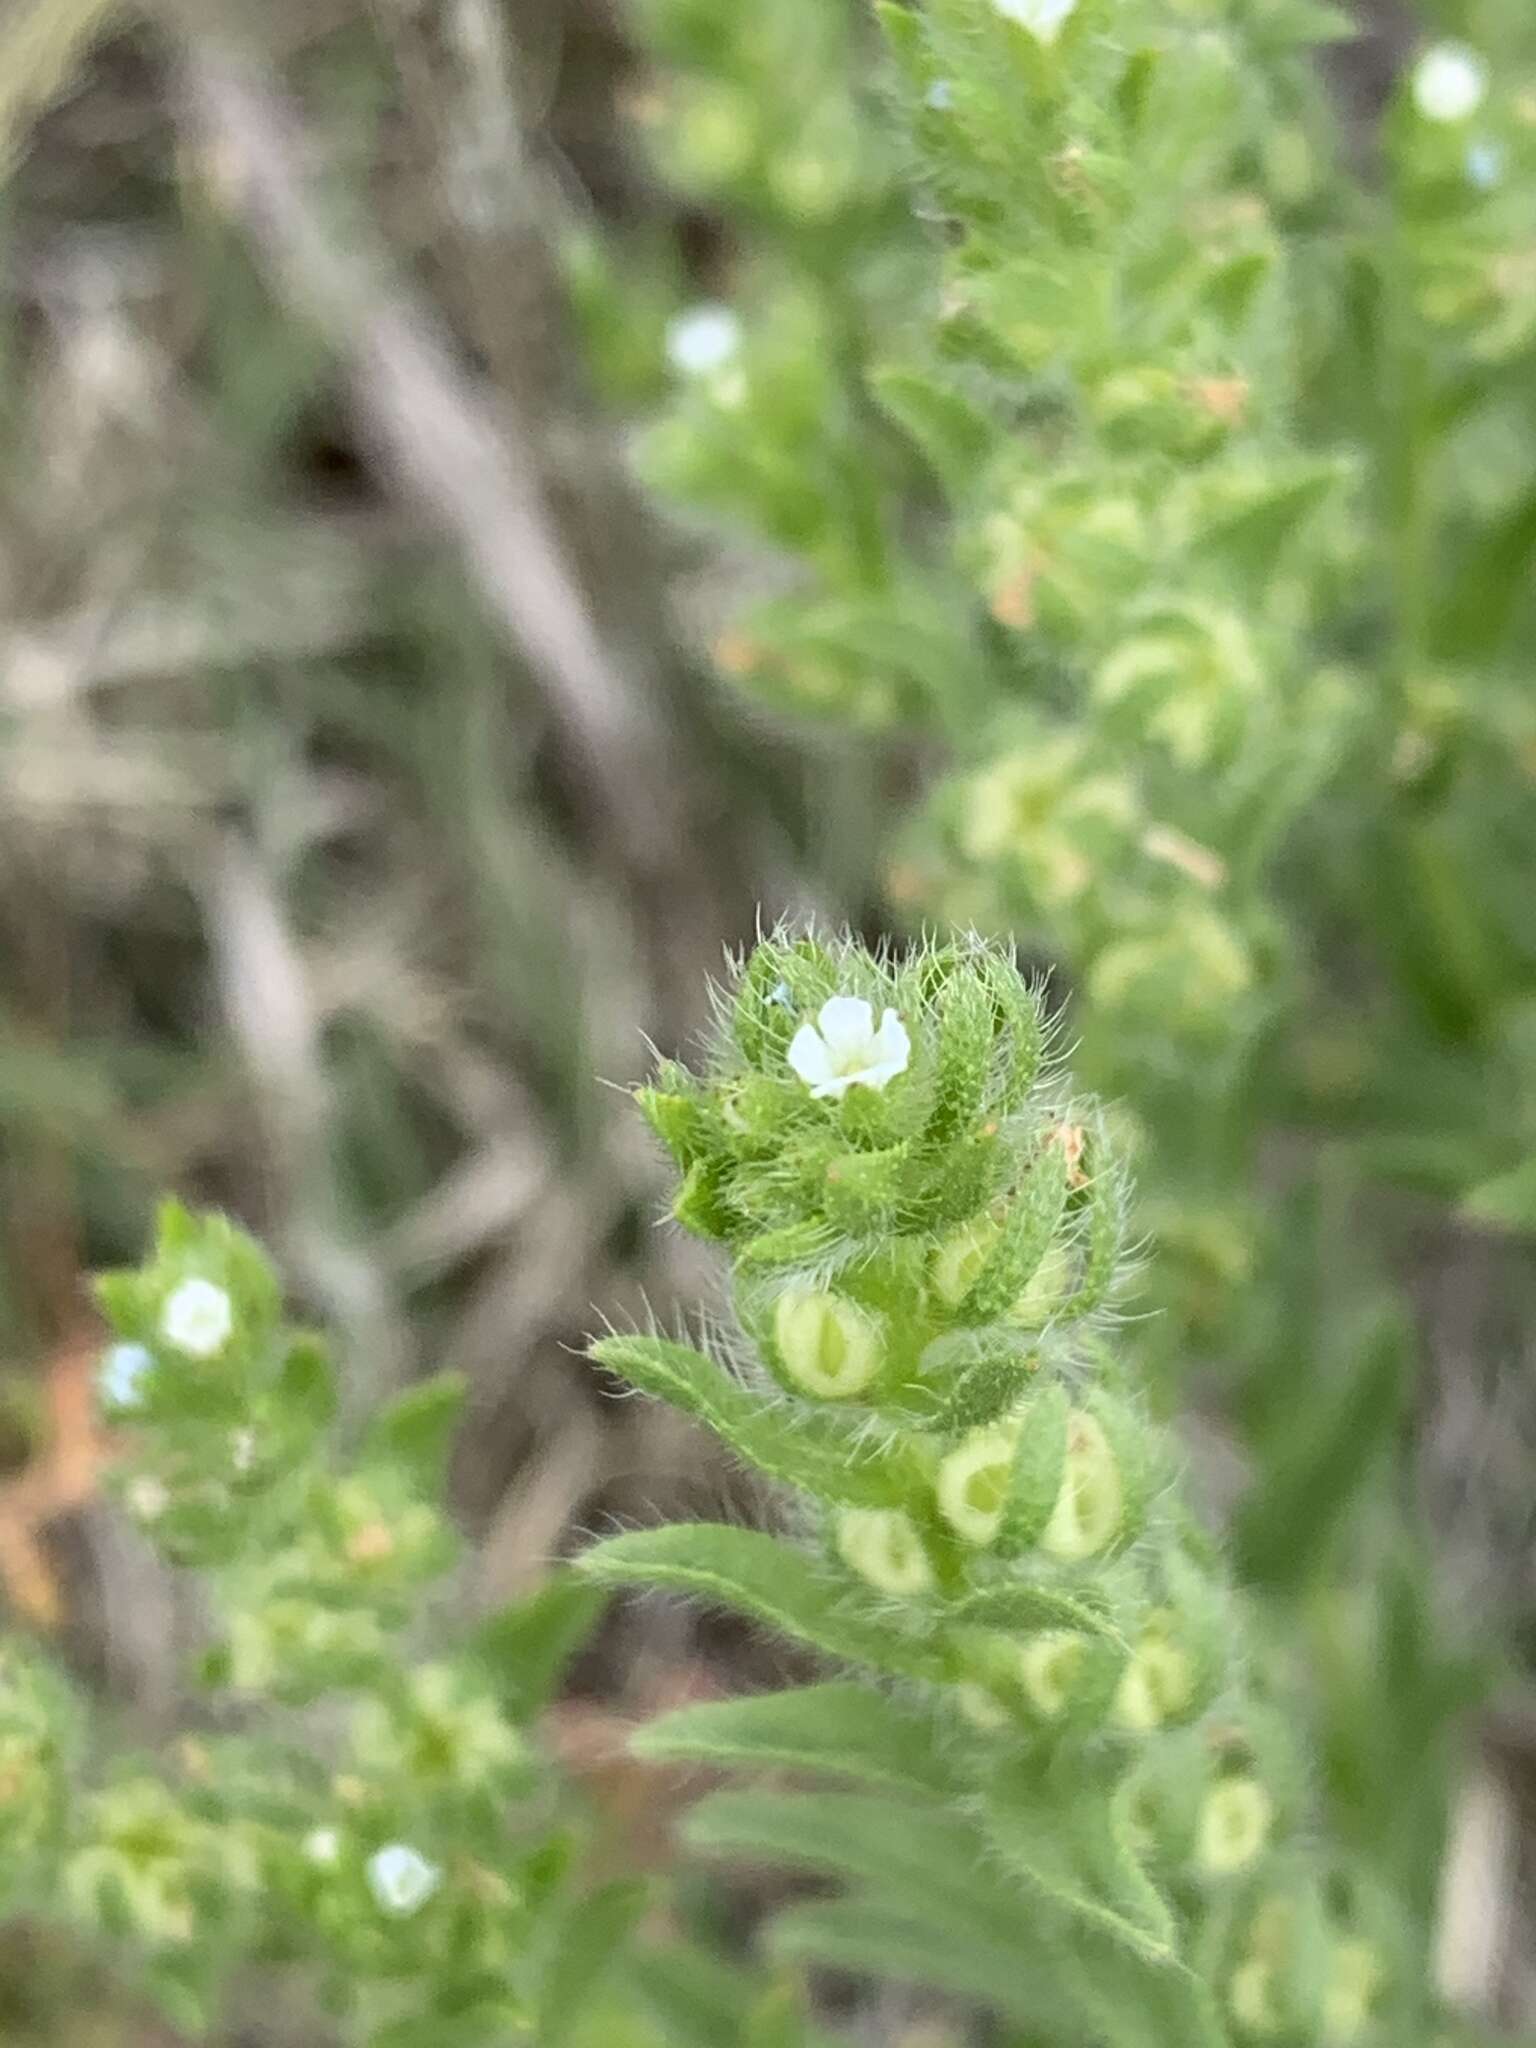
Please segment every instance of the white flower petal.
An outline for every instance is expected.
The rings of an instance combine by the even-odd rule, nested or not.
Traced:
[[[1477,52],[1464,43],[1447,42],[1431,47],[1419,61],[1413,73],[1412,91],[1415,104],[1424,118],[1441,123],[1457,123],[1470,117],[1482,104],[1488,89],[1487,67]]]
[[[877,1064],[882,1068],[889,1068],[886,1080],[905,1070],[910,1060],[911,1046],[910,1037],[898,1013],[888,1006],[884,1011],[879,1029],[874,1035],[872,1045]]]
[[[840,1099],[861,1076],[854,1074],[835,1074],[813,1089],[813,1095],[819,1099]]]
[[[813,1024],[805,1023],[796,1033],[788,1049],[787,1058],[789,1064],[798,1077],[817,1091],[831,1078],[832,1064],[827,1045]]]
[[[144,1346],[134,1343],[118,1343],[104,1354],[98,1373],[98,1388],[104,1400],[117,1407],[129,1408],[141,1405],[143,1398],[143,1383],[154,1364],[153,1356]]]
[[[368,1862],[366,1874],[369,1887],[379,1905],[387,1911],[403,1916],[413,1914],[431,1898],[441,1883],[441,1871],[410,1845],[395,1843],[381,1848]]]
[[[223,1349],[233,1330],[233,1310],[229,1295],[207,1279],[193,1278],[184,1282],[173,1291],[164,1304],[160,1322],[161,1334],[170,1346],[192,1357],[209,1360]]]
[[[840,1071],[857,1062],[862,1064],[874,1035],[874,1021],[872,1006],[862,998],[847,996],[833,996],[822,1005],[817,1022],[835,1067]]]
[[[1054,41],[1062,26],[1075,9],[1078,0],[995,0],[998,11],[1027,29],[1043,44]]]
[[[705,303],[682,312],[671,321],[666,332],[666,352],[673,369],[683,375],[698,376],[707,375],[724,367],[739,351],[742,337],[741,323],[737,315],[726,305]]]

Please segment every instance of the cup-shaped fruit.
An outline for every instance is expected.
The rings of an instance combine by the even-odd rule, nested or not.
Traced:
[[[877,1317],[846,1298],[828,1291],[795,1287],[778,1297],[773,1320],[774,1351],[785,1382],[798,1393],[823,1401],[850,1400],[865,1392],[878,1376],[885,1361],[885,1344]]]

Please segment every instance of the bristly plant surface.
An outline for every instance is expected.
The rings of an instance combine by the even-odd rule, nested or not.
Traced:
[[[584,1554],[582,1569],[605,1585],[661,1585],[749,1615],[832,1660],[824,1682],[675,1712],[641,1732],[641,1754],[832,1779],[839,1788],[722,1790],[695,1807],[687,1831],[696,1848],[807,1868],[842,1880],[837,1896],[791,1907],[773,1930],[779,1953],[941,1986],[989,2003],[1037,2042],[1147,2048],[1267,2041],[1335,2047],[1425,2039],[1422,1969],[1392,1905],[1315,1835],[1305,1737],[1255,1669],[1217,1552],[1185,1508],[1170,1447],[1118,1360],[1110,1312],[1123,1257],[1124,1182],[1101,1119],[1046,1057],[1040,1000],[1003,951],[967,940],[893,959],[811,937],[762,942],[733,981],[701,1072],[664,1062],[639,1102],[683,1173],[674,1215],[730,1254],[735,1313],[709,1352],[658,1334],[610,1334],[593,1347],[604,1367],[700,1419],[792,1501],[783,1535],[702,1523],[623,1533]]]
[[[843,755],[887,751],[918,798],[878,851],[891,918],[999,933],[1056,967],[1081,1079],[1140,1138],[1136,1231],[1152,1250],[1129,1344],[1165,1407],[1197,1397],[1231,1436],[1235,1550],[1249,1583],[1308,1636],[1307,1678],[1326,1703],[1325,1809],[1427,1927],[1455,1768],[1454,1720],[1485,1685],[1479,1639],[1523,1635],[1533,1596],[1529,1462],[1498,1447],[1536,1440],[1531,1343],[1536,1116],[1532,615],[1536,364],[1536,16],[1524,0],[1431,6],[1375,129],[1342,119],[1319,46],[1353,32],[1353,11],[1296,0],[940,0],[867,9],[857,0],[646,0],[638,15],[656,68],[638,101],[662,174],[718,223],[724,252],[656,340],[641,463],[692,522],[679,539],[753,564],[752,600],[706,617],[721,674]],[[640,330],[614,313],[592,263],[580,272],[604,360]]]

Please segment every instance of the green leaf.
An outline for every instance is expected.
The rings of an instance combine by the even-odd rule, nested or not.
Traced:
[[[554,1934],[552,1946],[543,1962],[537,1997],[538,2037],[543,2048],[559,2048],[569,2037],[591,1998],[599,1992],[610,1964],[635,1927],[648,1901],[648,1888],[641,1880],[621,1880],[608,1884],[592,1894],[568,1901]]]
[[[591,1345],[591,1357],[638,1388],[703,1421],[751,1466],[820,1500],[854,1506],[890,1506],[902,1499],[912,1480],[885,1455],[861,1446],[855,1432],[838,1418],[817,1412],[796,1412],[744,1387],[713,1361],[683,1343],[639,1334],[607,1337]]]
[[[1268,1448],[1259,1479],[1238,1521],[1237,1542],[1244,1575],[1264,1585],[1298,1587],[1316,1570],[1372,1471],[1400,1426],[1413,1374],[1413,1335],[1399,1314],[1387,1309],[1358,1346],[1353,1370],[1340,1375],[1325,1408],[1309,1403],[1295,1416],[1294,1426]]]
[[[1123,1635],[1112,1613],[1098,1601],[1092,1588],[1085,1587],[1075,1596],[1041,1584],[1022,1579],[1013,1579],[967,1594],[950,1611],[956,1625],[1026,1633],[1048,1628],[1069,1628],[1123,1645]]]
[[[576,1562],[579,1569],[604,1585],[650,1585],[686,1592],[712,1604],[750,1616],[829,1655],[892,1673],[942,1682],[949,1674],[948,1659],[933,1635],[905,1634],[887,1618],[860,1607],[847,1585],[828,1576],[807,1552],[763,1533],[716,1524],[679,1524],[617,1536],[588,1550]]]
[[[1468,663],[1492,661],[1509,629],[1518,602],[1530,589],[1533,565],[1536,561],[1536,493],[1530,493],[1494,526],[1477,531],[1474,544],[1463,551],[1446,581],[1447,596],[1433,630],[1435,652]]]
[[[996,426],[985,414],[933,371],[890,365],[875,368],[869,380],[876,399],[907,433],[955,497],[966,495],[984,471],[996,438]]]
[[[337,1402],[335,1375],[323,1341],[314,1336],[298,1335],[289,1343],[278,1379],[277,1392],[281,1404],[292,1415],[317,1431],[326,1428],[335,1417]]]
[[[769,1985],[745,2016],[742,2031],[742,2048],[804,2048],[808,2038],[805,1988],[796,1978]]]
[[[791,2030],[785,1987],[773,1984],[764,1989],[750,1974],[675,1938],[664,1947],[636,1953],[624,1975],[660,2022],[670,2048],[766,2048],[794,2042],[797,2048],[837,2048],[829,2036],[798,2019],[798,2031]]]
[[[929,1122],[928,1137],[942,1142],[972,1125],[983,1104],[994,1040],[994,1010],[991,991],[982,977],[974,973],[958,973],[948,982],[939,1004],[938,1069],[934,1110]]]
[[[954,1315],[959,1323],[969,1325],[987,1323],[1002,1317],[1016,1302],[1050,1248],[1064,1211],[1069,1175],[1063,1148],[1053,1144],[1044,1146],[1029,1163],[1010,1200],[1002,1233]]]
[[[984,1838],[957,1813],[868,1794],[763,1792],[755,1789],[722,1791],[708,1796],[689,1811],[683,1823],[683,1837],[697,1850],[750,1856],[834,1875],[929,1920],[936,1927],[974,1929],[1004,1941],[1013,1935],[1028,1903],[1022,1891],[990,1875]]]
[[[1467,1195],[1463,1205],[1466,1215],[1476,1223],[1522,1234],[1536,1232],[1536,1157],[1511,1171],[1484,1182]]]
[[[482,1624],[466,1646],[469,1654],[492,1672],[501,1701],[513,1719],[528,1722],[552,1702],[570,1662],[592,1633],[608,1601],[605,1592],[568,1568],[557,1568],[548,1581],[529,1597],[511,1605]]]
[[[631,1740],[635,1754],[656,1761],[687,1760],[717,1766],[817,1770],[899,1790],[941,1797],[954,1794],[955,1782],[926,1717],[910,1712],[863,1683],[834,1681],[790,1691],[686,1707],[655,1719]]]
[[[797,1906],[775,1917],[767,1936],[771,1952],[790,1961],[870,1975],[882,1981],[923,1985],[967,1999],[982,1999],[1014,2019],[1038,2027],[1051,2018],[1051,1959],[1043,1945],[1033,1939],[1026,1918],[1008,1938],[986,1938],[973,1928],[962,1931],[933,1925],[916,1906],[907,1911],[859,1896]],[[1056,2030],[1062,2039],[1071,2040],[1078,2015],[1070,2010],[1060,2014]]]
[[[1337,463],[1298,463],[1289,475],[1278,471],[1275,483],[1239,507],[1221,511],[1208,522],[1197,538],[1197,548],[1220,559],[1239,575],[1246,577],[1261,573],[1300,526],[1338,488],[1341,478]]]
[[[407,1472],[422,1493],[435,1497],[441,1490],[451,1443],[465,1397],[466,1383],[459,1374],[439,1374],[395,1398],[375,1417],[364,1438],[361,1452],[364,1463],[384,1463]]]
[[[1102,1759],[1083,1761],[1063,1756],[1043,1761],[1034,1758],[1006,1759],[978,1807],[986,1837],[1007,1867],[1045,1903],[1084,1933],[1103,1935],[1125,1956],[1159,1971],[1179,1965],[1171,1912],[1117,1830],[1114,1784]]]

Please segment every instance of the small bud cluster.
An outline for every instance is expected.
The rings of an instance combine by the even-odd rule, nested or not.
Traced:
[[[964,940],[893,961],[811,937],[776,936],[758,945],[720,1005],[720,1029],[702,1075],[665,1062],[639,1102],[684,1174],[675,1217],[728,1249],[743,1342],[723,1365],[660,1338],[611,1336],[595,1348],[609,1368],[705,1417],[741,1455],[797,1489],[811,1517],[808,1551],[780,1550],[780,1590],[741,1579],[729,1531],[617,1539],[584,1560],[595,1573],[711,1588],[832,1651],[925,1691],[994,1854],[1007,1856],[1044,1772],[1078,1799],[1052,1821],[1070,1861],[1104,1828],[1117,1845],[1088,1888],[1107,1914],[1138,1891],[1179,1901],[1178,1948],[1192,1956],[1284,1856],[1297,1856],[1308,1802],[1294,1741],[1252,1690],[1231,1595],[1180,1504],[1166,1440],[1114,1366],[1102,1320],[1120,1271],[1124,1187],[1100,1119],[1046,1063],[1040,1002],[1004,953]],[[1389,2004],[1384,1974],[1361,2005],[1362,2022]],[[1339,1939],[1371,1947],[1368,1933],[1346,1926]]]

